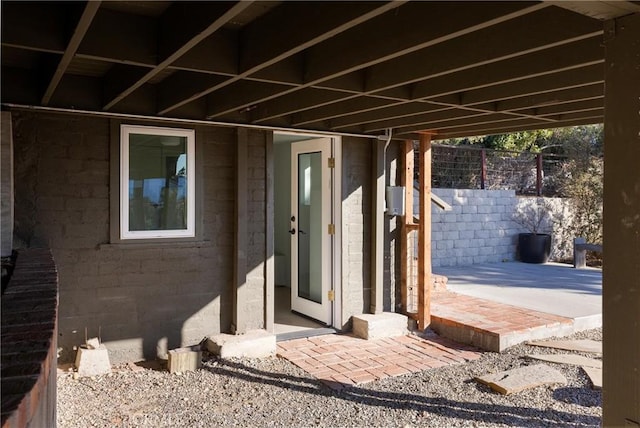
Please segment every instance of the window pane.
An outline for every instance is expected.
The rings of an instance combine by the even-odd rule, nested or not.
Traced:
[[[178,230],[187,229],[187,170],[189,166],[187,162],[187,137],[174,136],[149,135],[130,133],[129,138],[129,231]]]

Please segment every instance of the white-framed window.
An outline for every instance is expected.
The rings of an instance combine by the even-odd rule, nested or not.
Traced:
[[[195,237],[195,130],[184,129],[129,125],[121,125],[120,146],[120,240],[133,239],[180,238]]]

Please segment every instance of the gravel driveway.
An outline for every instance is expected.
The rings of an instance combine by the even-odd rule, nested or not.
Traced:
[[[337,391],[327,388],[305,372],[283,359],[275,358],[260,360],[208,358],[201,370],[179,374],[147,369],[135,372],[124,365],[116,368],[111,375],[74,380],[70,374],[58,375],[58,427],[146,427],[283,426],[303,426],[414,427],[495,426],[570,427],[599,426],[601,422],[601,393],[591,389],[589,380],[580,367],[547,363],[563,372],[569,383],[563,386],[543,387],[507,396],[498,395],[472,379],[476,376],[518,367],[533,363],[524,357],[527,353],[571,353],[566,351],[518,345],[501,354],[486,353],[476,361],[383,380]],[[601,328],[576,334],[568,337],[602,340]]]

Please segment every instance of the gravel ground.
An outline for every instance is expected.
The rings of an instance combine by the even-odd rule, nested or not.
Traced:
[[[501,354],[486,353],[476,361],[383,380],[337,391],[329,389],[302,370],[282,358],[272,358],[260,360],[207,358],[201,370],[179,374],[149,369],[134,372],[125,365],[116,368],[112,374],[100,377],[75,379],[69,374],[58,375],[58,427],[139,427],[285,426],[310,426],[409,427],[500,426],[567,427],[600,426],[602,412],[600,391],[591,390],[589,379],[579,367],[546,363],[562,371],[569,383],[563,386],[541,387],[508,396],[499,395],[472,379],[477,376],[535,363],[523,357],[528,353],[566,353],[570,352],[518,344]],[[572,335],[568,338],[602,340],[601,328]]]

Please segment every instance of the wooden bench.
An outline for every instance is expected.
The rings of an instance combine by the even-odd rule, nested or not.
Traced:
[[[603,250],[602,245],[586,243],[585,238],[579,237],[574,239],[574,253],[573,260],[574,268],[582,268],[586,267],[586,251],[593,251],[597,252],[602,253]]]

